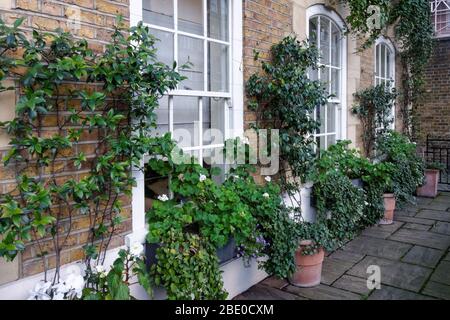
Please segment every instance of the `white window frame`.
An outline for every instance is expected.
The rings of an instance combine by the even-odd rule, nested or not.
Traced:
[[[381,36],[375,41],[374,52],[374,84],[376,85],[384,81],[391,81],[391,88],[395,88],[396,83],[395,78],[396,80],[396,53],[395,48],[391,41],[383,36]],[[381,77],[381,59],[379,65],[377,59],[377,53],[379,50],[379,56],[382,60],[381,53],[381,46],[384,45],[389,51],[390,56],[389,60],[389,64],[391,68],[391,72],[392,77]],[[392,111],[391,109],[391,114],[393,121],[391,125],[391,129],[395,129],[396,116],[395,111],[395,103]],[[385,70],[385,75],[387,75],[389,70],[387,68],[387,53],[384,57],[385,63],[384,62]],[[377,69],[379,69],[378,72],[378,77],[377,74]]]
[[[341,42],[341,50],[340,57],[341,61],[340,88],[339,96],[336,98],[332,98],[327,101],[330,103],[338,103],[335,126],[336,140],[345,140],[347,137],[347,37],[345,33],[346,28],[344,20],[334,11],[326,7],[322,4],[316,4],[307,8],[306,13],[306,37],[309,38],[309,20],[315,16],[324,16],[331,20],[340,30],[343,36]],[[331,135],[334,133],[316,133],[313,135],[315,140],[318,137]],[[325,111],[325,127],[327,121]],[[320,35],[316,36],[320,39]],[[331,38],[331,31],[330,36]]]
[[[217,43],[230,44],[229,83],[229,92],[220,92],[185,90],[174,90],[167,93],[169,97],[169,124],[173,124],[173,97],[177,96],[186,97],[199,97],[199,132],[203,134],[202,124],[202,115],[203,97],[221,98],[225,98],[227,102],[225,107],[224,122],[225,129],[224,136],[225,139],[242,136],[244,131],[243,127],[244,123],[243,96],[244,89],[243,70],[242,66],[243,62],[243,42],[242,27],[243,23],[242,8],[242,1],[238,0],[230,0],[229,14],[230,16],[229,42],[207,38],[208,39]],[[132,190],[132,233],[126,237],[126,243],[129,244],[137,241],[143,243],[147,232],[145,217],[145,193],[144,174],[140,168],[133,168],[133,176],[136,180],[137,184]],[[143,19],[142,8],[142,0],[130,0],[130,25],[135,26]],[[223,146],[222,144],[203,146],[203,140],[202,135],[200,133],[199,146],[183,148],[184,151],[194,151],[198,150],[202,160],[202,150],[209,148],[217,148]],[[179,31],[176,33],[200,39],[206,39],[207,27],[206,21],[204,21],[204,35],[195,35]],[[174,0],[174,20],[177,24],[177,2],[183,0]],[[152,28],[167,31],[172,30],[162,27],[153,25],[145,24]],[[204,74],[205,88],[206,90],[207,61],[205,58]],[[174,41],[174,55],[175,61],[177,56],[177,41]],[[145,157],[141,162],[141,169],[148,160]],[[207,1],[203,0],[203,8],[206,8]],[[204,47],[205,55],[207,50]]]

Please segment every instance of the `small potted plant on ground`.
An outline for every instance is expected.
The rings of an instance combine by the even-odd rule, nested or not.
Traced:
[[[379,222],[380,225],[388,225],[393,224],[395,206],[396,202],[396,199],[394,193],[384,193],[383,196],[384,212],[384,216]]]
[[[432,162],[426,164],[425,175],[425,184],[418,188],[416,192],[417,196],[425,197],[429,197],[433,198],[437,196],[437,190],[439,179],[439,175],[441,170],[445,168],[441,163]]]

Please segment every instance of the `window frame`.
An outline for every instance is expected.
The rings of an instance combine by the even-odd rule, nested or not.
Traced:
[[[323,16],[327,18],[336,25],[342,34],[340,58],[341,71],[340,76],[339,97],[329,99],[327,103],[337,103],[336,110],[336,122],[335,136],[336,140],[345,140],[347,137],[347,37],[345,33],[346,26],[344,20],[334,11],[326,7],[322,4],[316,4],[307,8],[306,13],[306,36],[309,40],[309,25],[310,19],[316,16]],[[334,135],[332,133],[314,133],[313,136],[316,141],[317,137]],[[328,144],[325,138],[325,144]],[[317,37],[320,38],[320,33]],[[327,122],[326,117],[324,122]],[[325,118],[327,113],[325,112]],[[331,33],[330,38],[331,40]],[[330,85],[331,87],[331,80]]]
[[[374,86],[382,82],[380,81],[391,81],[391,88],[395,88],[396,84],[396,51],[394,46],[392,42],[387,38],[381,35],[375,42],[374,49]],[[379,57],[381,58],[381,46],[384,45],[389,51],[390,56],[389,60],[390,64],[392,77],[391,78],[385,77],[381,77],[381,72],[377,77],[377,68],[381,69],[381,60],[378,67],[377,55],[377,51],[380,50]],[[391,112],[392,120],[391,129],[395,129],[396,116],[395,107],[395,103]],[[385,54],[385,75],[388,70],[387,67],[387,54]],[[376,83],[378,79],[380,82]]]
[[[242,28],[243,24],[242,1],[238,0],[229,0],[229,42],[230,47],[229,52],[229,75],[228,92],[217,92],[190,90],[173,90],[167,93],[168,96],[193,97],[199,97],[199,112],[200,140],[198,146],[182,148],[185,151],[193,151],[200,150],[201,159],[203,158],[201,154],[202,150],[210,148],[213,149],[223,146],[222,144],[203,146],[203,126],[202,114],[203,98],[222,98],[227,99],[227,104],[225,107],[224,118],[225,124],[224,140],[235,137],[243,136],[244,130],[244,110],[243,99],[244,89],[243,70],[242,66],[243,62],[243,32]],[[126,243],[130,244],[137,241],[143,243],[147,232],[145,217],[145,194],[144,173],[142,169],[149,158],[145,157],[141,161],[141,165],[132,169],[132,174],[136,181],[136,185],[132,190],[132,233],[126,236]],[[130,0],[130,26],[135,26],[143,19],[142,0]],[[173,124],[173,98],[171,104],[169,101],[169,126]],[[174,0],[174,22],[177,22],[176,16],[177,10],[176,3],[181,0]],[[207,78],[207,61],[205,58],[204,65],[204,78]],[[204,37],[207,33],[206,21],[204,21],[204,36],[198,36],[204,39]],[[190,37],[196,36],[187,32],[178,31],[178,34],[185,34]],[[207,41],[204,41],[204,55],[207,55]],[[171,30],[163,27],[157,27],[160,31]],[[174,49],[174,59],[177,54],[177,47],[175,45]],[[224,43],[224,41],[212,39],[215,43]],[[203,0],[203,8],[206,8],[207,0]],[[155,26],[144,23],[144,25],[154,28]],[[178,41],[174,40],[174,44],[176,45]]]

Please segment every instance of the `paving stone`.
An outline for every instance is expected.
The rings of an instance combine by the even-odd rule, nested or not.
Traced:
[[[419,246],[414,246],[402,259],[402,261],[407,263],[416,264],[428,267],[435,267],[444,253],[444,251],[442,251],[430,248]]]
[[[392,259],[400,259],[411,247],[411,245],[403,243],[388,240],[372,238],[372,237],[359,236],[359,237],[353,240],[343,247],[344,250],[363,254],[367,254],[373,256],[382,257]]]
[[[415,223],[407,223],[402,227],[404,228],[416,230],[427,231],[430,229],[430,226],[428,225],[419,224]]]
[[[431,281],[429,281],[422,292],[425,294],[435,297],[443,299],[450,300],[450,286],[435,282]]]
[[[380,289],[375,289],[369,297],[368,300],[433,300],[433,298],[422,295],[412,292],[392,287],[384,285],[382,285]]]
[[[418,292],[430,274],[432,270],[424,267],[381,258],[367,256],[360,262],[347,272],[347,274],[363,278],[368,278],[367,268],[372,265],[380,266],[381,278],[381,283],[408,290],[414,291]]]
[[[367,280],[365,279],[347,275],[343,275],[343,276],[333,283],[333,287],[357,293],[358,294],[366,295],[370,293],[371,291],[372,290],[367,287]]]
[[[321,283],[328,285],[330,285],[340,277],[356,263],[342,260],[334,259],[328,257],[324,259],[322,270],[322,274]]]
[[[365,254],[356,253],[348,251],[345,251],[341,249],[340,249],[336,251],[330,256],[330,258],[347,261],[355,263],[359,262],[365,255]]]
[[[450,285],[450,261],[441,261],[438,266],[433,273],[430,279],[433,281],[448,285]]]
[[[413,217],[417,214],[418,210],[418,208],[416,207],[413,209],[406,209],[404,208],[399,210],[395,210],[394,215],[395,216],[406,216]]]
[[[443,235],[426,231],[413,230],[407,229],[401,229],[388,238],[391,240],[395,240],[403,242],[410,243],[442,250],[446,249],[450,244],[450,236]]]
[[[397,221],[394,221],[394,223],[390,225],[376,225],[367,229],[362,232],[362,235],[376,238],[385,239],[401,227],[405,223]]]
[[[448,235],[450,235],[450,223],[440,221],[439,220],[431,230],[433,232]]]
[[[398,221],[415,223],[420,224],[428,225],[430,226],[434,224],[434,221],[432,220],[419,218],[415,217],[411,217],[399,216],[398,217],[394,216],[394,220]]]
[[[423,207],[426,209],[441,211],[446,211],[450,206],[450,202],[444,201],[436,201],[434,200],[429,204]]]
[[[429,210],[421,210],[416,216],[416,218],[432,219],[435,220],[450,222],[450,212],[443,211]]]
[[[450,261],[450,253],[449,251],[444,259],[446,261]]]
[[[310,288],[302,288],[290,285],[285,288],[285,290],[293,294],[302,296],[303,297],[314,300],[360,300],[361,298],[360,296],[354,293],[336,288],[320,284],[320,285]]]
[[[450,206],[450,195],[439,195],[431,202],[436,203],[448,203]]]
[[[234,298],[236,300],[306,300],[299,296],[289,293],[285,291],[258,284],[248,290]]]
[[[281,289],[289,284],[287,280],[285,279],[281,279],[275,276],[271,276],[262,281],[261,284],[274,288],[279,289]]]

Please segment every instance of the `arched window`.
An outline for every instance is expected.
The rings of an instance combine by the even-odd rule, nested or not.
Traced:
[[[395,49],[391,42],[387,38],[381,37],[375,42],[375,60],[374,81],[375,85],[384,84],[391,88],[395,87]],[[395,105],[391,112],[392,122],[391,128],[394,129],[395,127]]]
[[[346,88],[346,39],[343,32],[344,24],[342,20],[335,12],[325,8],[323,5],[315,5],[307,9],[307,17],[308,23],[307,32],[310,42],[318,48],[321,56],[319,61],[320,69],[311,71],[310,78],[321,81],[331,96],[326,105],[318,106],[315,115],[315,119],[320,120],[321,124],[320,128],[315,135],[316,145],[321,149],[326,149],[329,145],[333,144],[339,139],[345,139],[346,135],[346,100],[345,96]]]
[[[394,87],[395,75],[395,51],[393,46],[388,39],[387,41],[383,36],[376,41],[375,52],[375,85],[383,83],[387,83],[391,82]]]

